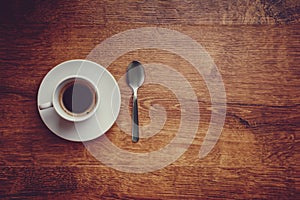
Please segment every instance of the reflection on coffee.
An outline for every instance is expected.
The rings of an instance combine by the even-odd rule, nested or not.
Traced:
[[[90,85],[83,81],[77,80],[69,83],[65,85],[61,92],[60,99],[61,105],[64,110],[69,114],[74,115],[86,114],[90,112],[93,108],[95,104],[96,100],[95,92],[93,90]]]

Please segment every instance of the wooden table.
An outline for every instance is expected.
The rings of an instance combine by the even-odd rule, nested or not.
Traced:
[[[0,73],[0,142],[1,146],[0,163],[0,198],[9,199],[117,199],[147,198],[152,199],[234,199],[254,198],[265,199],[299,199],[299,151],[300,111],[300,23],[300,1],[208,1],[116,1],[66,1],[1,1]],[[145,63],[160,63],[175,69],[187,79],[196,93],[201,116],[197,132],[191,145],[179,159],[164,168],[151,172],[134,174],[123,172],[107,166],[92,156],[82,143],[69,142],[58,137],[46,128],[39,116],[36,99],[39,85],[48,71],[61,62],[76,58],[85,59],[94,47],[110,37],[123,31],[141,27],[159,27],[174,30],[191,37],[204,47],[213,60],[222,76],[226,92],[227,107],[225,124],[221,135],[215,147],[206,157],[199,159],[199,152],[208,128],[212,111],[210,95],[205,82],[190,63],[174,53],[158,49],[141,49],[126,53],[109,65],[108,69],[118,81],[124,74],[128,63],[135,59]],[[166,123],[161,131],[152,137],[143,139],[138,144],[133,144],[129,135],[124,133],[116,124],[105,134],[111,142],[120,148],[131,152],[144,153],[161,149],[175,137],[180,121],[180,105],[174,93],[164,86],[146,84],[139,90],[140,122],[143,127],[150,122],[149,111],[152,105],[159,104],[165,108],[167,115]]]

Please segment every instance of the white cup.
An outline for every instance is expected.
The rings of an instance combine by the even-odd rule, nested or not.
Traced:
[[[66,120],[76,122],[83,121],[91,117],[96,111],[99,105],[99,101],[100,101],[98,92],[96,87],[93,82],[85,77],[79,76],[70,76],[62,80],[54,89],[51,102],[49,102],[39,105],[40,110],[48,109],[53,107],[59,116]]]

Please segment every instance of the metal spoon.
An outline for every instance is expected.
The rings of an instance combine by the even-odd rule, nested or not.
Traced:
[[[139,132],[138,113],[137,93],[139,87],[143,84],[145,76],[144,69],[142,65],[142,64],[137,61],[132,61],[129,65],[127,69],[126,77],[127,79],[127,83],[131,88],[133,92],[133,99],[132,118],[132,142],[137,142],[139,139]]]

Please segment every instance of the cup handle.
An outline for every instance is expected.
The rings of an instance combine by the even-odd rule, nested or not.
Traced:
[[[49,102],[39,105],[39,109],[42,110],[47,109],[51,107],[53,107],[53,106],[52,102]]]

